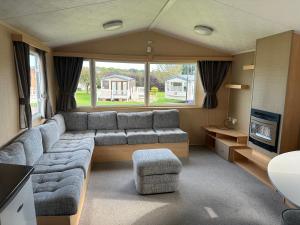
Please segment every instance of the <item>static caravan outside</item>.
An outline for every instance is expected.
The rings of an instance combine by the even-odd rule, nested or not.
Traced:
[[[116,100],[119,101],[128,101],[134,99],[136,93],[135,93],[137,89],[136,86],[136,81],[135,79],[128,76],[114,74],[112,75],[106,76],[101,79],[101,82],[100,89],[97,90],[97,99],[100,100],[107,100],[112,101]]]
[[[193,75],[179,75],[170,78],[165,81],[165,97],[170,99],[183,100],[187,102],[192,102],[194,101],[195,81],[195,76]]]

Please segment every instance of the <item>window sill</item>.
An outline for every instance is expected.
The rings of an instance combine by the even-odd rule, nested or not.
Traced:
[[[118,109],[122,110],[127,109],[155,109],[153,110],[158,109],[202,109],[202,107],[197,105],[189,105],[191,106],[186,105],[184,106],[105,106],[87,107],[77,107],[76,111],[80,111],[89,110],[87,111],[94,110],[98,110],[103,109],[101,110],[109,109],[113,109],[118,110]]]
[[[34,127],[44,124],[46,121],[47,120],[41,117],[36,117],[38,118],[33,118],[32,125],[32,127]]]

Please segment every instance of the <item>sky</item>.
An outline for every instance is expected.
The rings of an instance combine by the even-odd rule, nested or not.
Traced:
[[[127,63],[111,62],[96,62],[96,66],[99,67],[113,68],[124,69],[131,69],[144,70],[145,68],[145,64],[143,63]]]
[[[130,63],[112,62],[98,62],[100,61],[96,62],[96,67],[112,68],[125,69],[129,70],[130,69],[145,70],[145,64],[143,63]],[[151,64],[150,69],[150,71],[157,70],[157,64]],[[89,67],[89,61],[84,61],[83,66],[84,67]]]

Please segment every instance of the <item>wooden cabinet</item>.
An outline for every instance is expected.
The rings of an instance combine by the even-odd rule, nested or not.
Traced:
[[[6,206],[0,214],[0,224],[3,225],[36,225],[36,219],[34,202],[33,195],[31,179],[29,179],[24,185],[22,188],[12,199]]]
[[[232,161],[233,150],[236,148],[241,148],[246,147],[247,143],[247,135],[235,130],[224,128],[219,128],[210,126],[208,127],[203,127],[206,131],[206,145],[210,148],[214,150],[219,156],[226,160],[231,161]]]
[[[230,146],[229,146],[225,144],[219,139],[215,139],[215,152],[220,156],[226,160],[230,161],[231,160],[230,153]]]

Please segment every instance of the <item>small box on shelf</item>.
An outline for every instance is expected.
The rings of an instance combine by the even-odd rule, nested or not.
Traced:
[[[252,64],[248,65],[244,65],[243,68],[244,71],[249,70],[254,70],[255,66]]]
[[[243,84],[226,84],[226,88],[235,89],[248,89],[249,87],[249,85]]]

